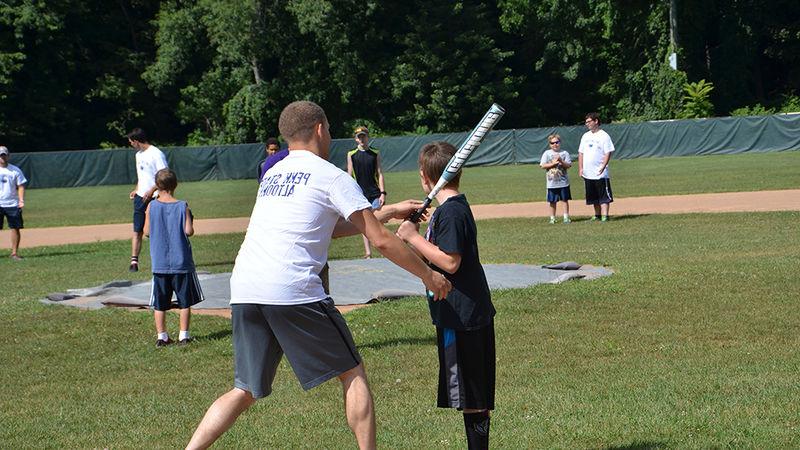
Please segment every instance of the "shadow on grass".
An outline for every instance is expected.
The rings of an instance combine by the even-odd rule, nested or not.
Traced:
[[[632,219],[636,219],[646,217],[652,214],[637,214],[615,215],[611,214],[609,222],[613,222]],[[572,223],[587,223],[592,222],[591,217],[584,217],[580,218],[572,218]],[[597,220],[595,221],[599,224],[603,222]]]
[[[361,348],[379,349],[401,345],[435,345],[436,343],[435,338],[431,336],[422,338],[418,337],[404,338],[392,339],[383,341],[364,344],[357,347]]]
[[[231,336],[232,332],[230,328],[225,330],[222,330],[209,334],[202,336],[197,336],[197,338],[204,340],[221,340]]]
[[[611,446],[606,448],[605,450],[655,450],[667,448],[667,446],[665,443],[651,442],[638,442],[627,445]]]
[[[81,255],[99,253],[99,250],[89,250],[85,249],[76,249],[71,251],[67,250],[52,251],[48,252],[25,253],[23,248],[20,253],[25,259],[35,259],[49,257],[68,256],[80,254]]]

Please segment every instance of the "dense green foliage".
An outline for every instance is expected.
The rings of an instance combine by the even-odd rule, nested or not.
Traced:
[[[604,224],[579,221],[564,227],[524,219],[479,221],[481,258],[486,263],[540,264],[568,260],[607,265],[617,272],[609,278],[495,292],[497,348],[497,408],[492,419],[493,448],[685,449],[690,448],[797,448],[800,444],[800,384],[798,282],[798,212],[764,213],[629,216]],[[230,320],[194,315],[191,326],[197,343],[185,348],[155,349],[152,315],[111,308],[95,311],[39,304],[38,299],[51,292],[94,285],[123,277],[129,241],[31,249],[20,263],[0,258],[5,293],[0,299],[0,344],[4,352],[0,372],[0,440],[6,448],[182,448],[211,402],[233,385],[233,361]],[[346,315],[367,369],[377,405],[378,447],[394,449],[465,449],[461,415],[435,407],[436,354],[433,329],[422,298],[380,303]],[[285,360],[278,370],[273,395],[255,404],[222,438],[215,448],[355,448],[343,415],[340,385],[334,380],[303,393]],[[219,272],[230,270],[243,235],[194,236],[193,243],[198,268]],[[359,258],[362,238],[338,239],[330,251],[333,258]],[[177,315],[169,314],[170,331],[177,328]],[[140,272],[134,278],[145,281],[149,274]]]
[[[606,120],[632,121],[681,117],[683,85],[703,79],[716,86],[710,97],[711,115],[756,113],[790,109],[800,88],[800,3],[790,0],[739,0],[626,2],[618,0],[515,0],[440,2],[421,1],[391,2],[340,0],[122,0],[114,2],[95,0],[12,0],[0,2],[0,142],[18,151],[90,148],[127,144],[121,135],[136,124],[145,127],[159,144],[254,142],[276,134],[277,115],[287,102],[305,97],[324,105],[336,136],[347,136],[355,123],[369,123],[383,135],[468,130],[491,102],[499,102],[509,110],[502,127],[515,128],[578,123],[586,111],[599,110]],[[670,69],[667,60],[675,50],[679,70]],[[676,20],[671,40],[670,7]]]

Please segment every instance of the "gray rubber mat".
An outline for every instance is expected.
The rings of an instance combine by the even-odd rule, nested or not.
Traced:
[[[329,261],[331,296],[337,305],[362,304],[392,298],[424,295],[424,285],[416,278],[383,258]],[[62,304],[91,309],[107,306],[148,307],[152,282],[133,282],[120,280],[94,287],[81,289],[70,289],[65,292],[51,294],[42,302]],[[575,270],[554,270],[532,265],[512,264],[485,264],[484,268],[491,289],[520,288],[542,283],[558,283],[572,279],[591,279],[611,275],[612,271],[606,268],[583,265]],[[229,308],[230,273],[215,274],[197,273],[206,299],[193,307],[210,309]]]

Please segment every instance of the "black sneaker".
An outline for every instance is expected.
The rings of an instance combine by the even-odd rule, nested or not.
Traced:
[[[174,342],[169,338],[167,338],[167,340],[158,339],[156,343],[156,347],[158,348],[165,347],[172,344]]]
[[[194,338],[192,337],[187,337],[189,338],[180,339],[178,343],[179,346],[184,346],[189,344],[190,343],[194,342]]]
[[[129,272],[138,272],[138,261],[131,261],[129,268]]]

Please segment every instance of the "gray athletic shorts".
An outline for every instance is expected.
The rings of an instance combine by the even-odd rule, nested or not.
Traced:
[[[288,306],[247,304],[231,304],[233,337],[235,360],[235,387],[247,391],[255,398],[262,398],[270,394],[278,365],[284,353],[303,388],[308,390],[359,365],[361,360],[345,320],[335,307],[331,298],[313,303]]]

